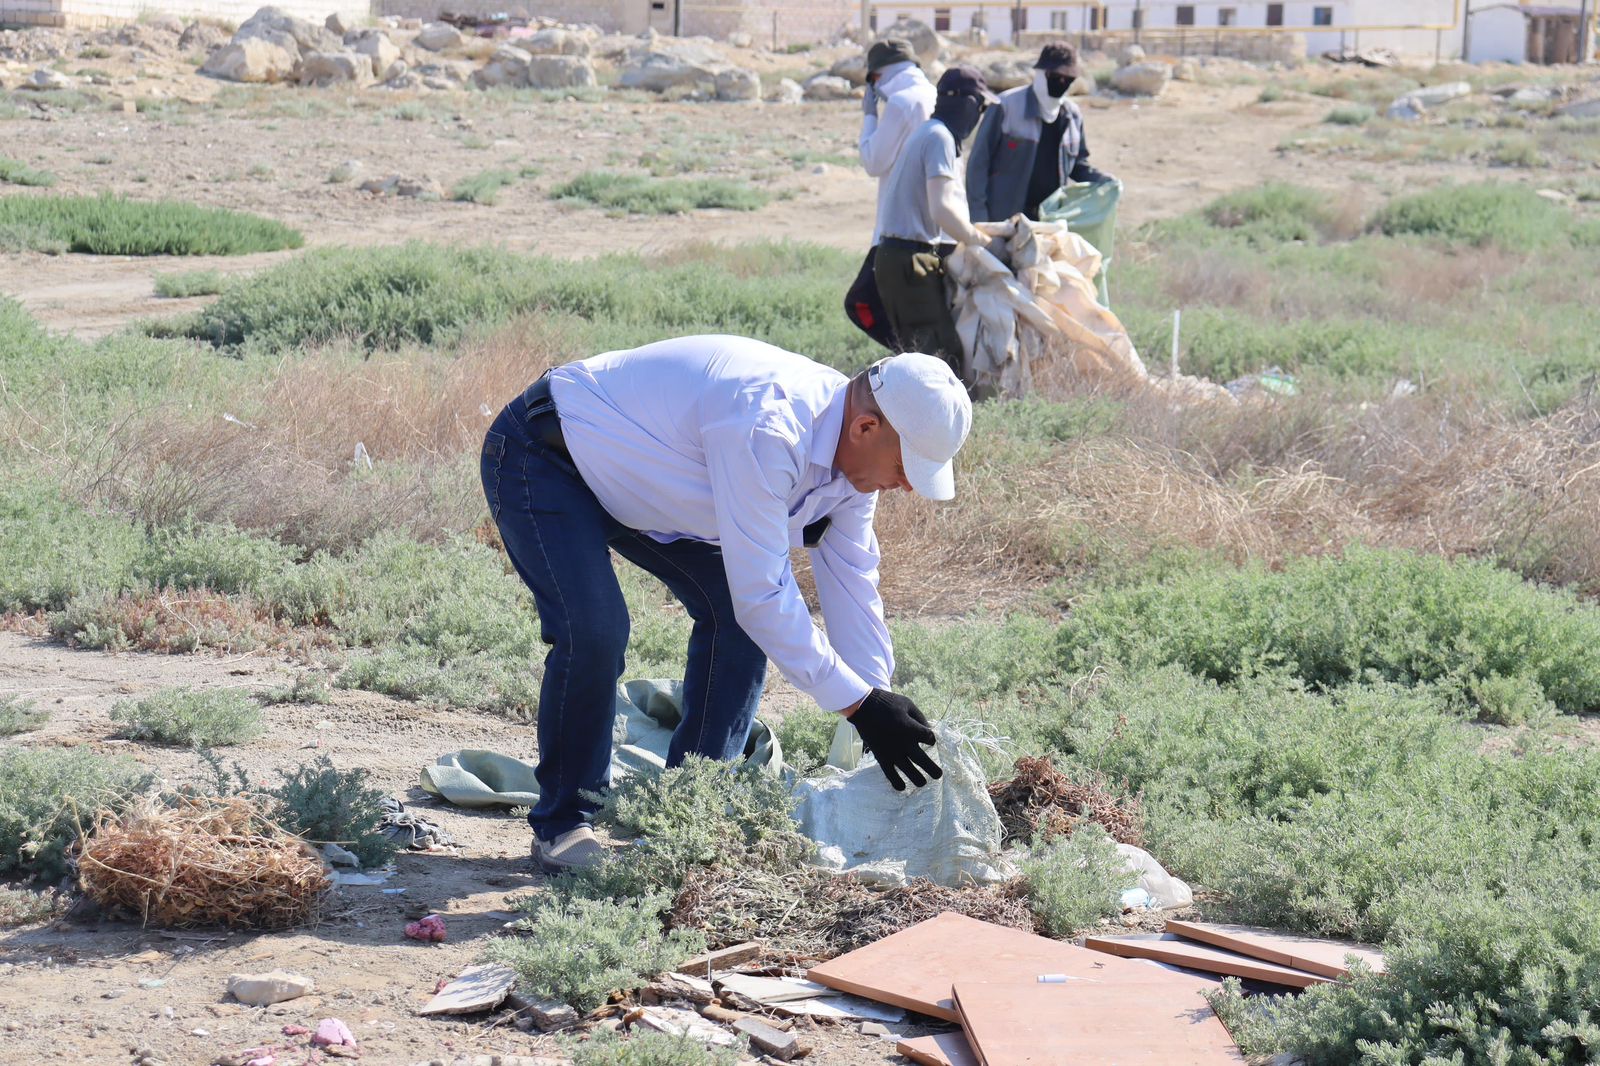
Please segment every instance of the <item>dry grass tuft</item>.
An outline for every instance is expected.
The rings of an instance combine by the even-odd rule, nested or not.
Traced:
[[[1021,757],[1016,761],[1014,778],[989,785],[989,793],[1001,820],[1007,844],[1016,841],[1027,843],[1036,837],[1068,836],[1087,821],[1102,826],[1114,840],[1135,845],[1143,845],[1143,816],[1137,801],[1116,795],[1099,776],[1085,781],[1074,781],[1054,765],[1048,756]]]
[[[855,878],[812,867],[777,872],[742,866],[693,868],[676,898],[669,920],[672,927],[702,930],[710,946],[718,947],[753,939],[763,939],[773,962],[816,963],[859,948],[949,910],[1031,933],[1036,926],[1024,892],[1009,886],[948,888],[919,878],[904,886],[885,889],[870,886]]]
[[[178,654],[209,648],[225,652],[268,648],[301,652],[330,641],[313,631],[298,630],[274,616],[271,608],[245,595],[228,595],[205,589],[163,590],[80,598],[53,619],[53,634],[74,646]]]
[[[312,920],[329,885],[320,860],[301,841],[269,821],[249,797],[180,799],[170,804],[146,797],[121,816],[101,811],[78,859],[82,891],[100,906],[136,914],[145,925],[175,928],[214,926],[272,929],[289,928]]]

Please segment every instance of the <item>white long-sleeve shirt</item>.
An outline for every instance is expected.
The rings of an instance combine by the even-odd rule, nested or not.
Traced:
[[[878,179],[878,201],[872,245],[878,245],[889,191],[888,178],[908,137],[931,116],[936,97],[935,88],[916,64],[907,62],[885,70],[878,83],[877,92],[882,101],[878,116],[865,115],[858,145],[862,165],[867,174]]]
[[[888,688],[895,665],[878,589],[879,548],[873,527],[876,493],[860,494],[832,467],[844,416],[847,376],[819,363],[764,343],[732,336],[695,336],[666,341],[570,363],[551,371],[551,386],[566,444],[587,485],[614,519],[663,543],[688,538],[720,545],[737,620],[789,681],[827,710],[844,710],[875,688]],[[810,557],[827,633],[816,628],[791,571],[789,550],[802,544],[802,529],[827,515],[832,521]]]

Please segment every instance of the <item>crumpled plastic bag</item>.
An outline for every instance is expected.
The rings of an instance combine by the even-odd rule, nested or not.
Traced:
[[[1118,842],[1115,847],[1124,858],[1126,870],[1140,874],[1137,884],[1130,892],[1142,892],[1145,898],[1131,902],[1124,893],[1124,905],[1132,909],[1140,906],[1160,910],[1176,909],[1193,905],[1193,893],[1187,883],[1171,875],[1150,853],[1134,845]]]

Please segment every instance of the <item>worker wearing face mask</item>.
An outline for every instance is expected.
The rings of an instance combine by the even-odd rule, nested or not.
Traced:
[[[1068,182],[1095,183],[1114,179],[1090,165],[1081,112],[1066,94],[1079,74],[1076,51],[1067,43],[1045,45],[1034,68],[1033,83],[1003,92],[997,105],[986,114],[973,144],[966,175],[966,193],[972,221],[1005,221],[1020,213],[1037,221],[1041,203]]]

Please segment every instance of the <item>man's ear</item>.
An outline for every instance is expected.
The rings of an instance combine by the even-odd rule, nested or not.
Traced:
[[[863,413],[856,416],[852,422],[850,435],[853,440],[859,440],[876,432],[882,428],[882,420],[880,416],[870,413]]]

